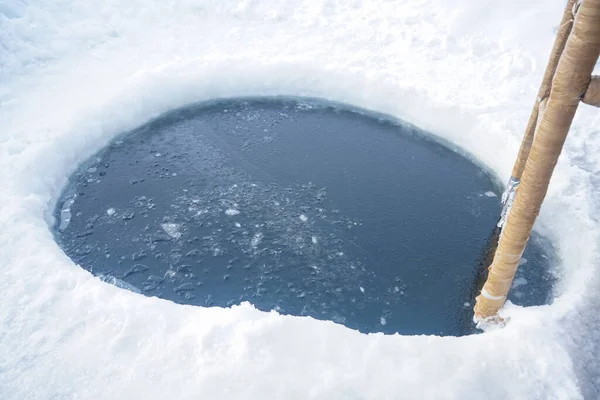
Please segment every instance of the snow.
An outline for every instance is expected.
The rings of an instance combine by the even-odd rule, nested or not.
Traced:
[[[55,203],[72,170],[119,134],[174,108],[196,101],[239,95],[289,95],[321,97],[392,115],[431,131],[477,158],[506,182],[537,90],[563,7],[562,1],[533,0],[529,2],[446,0],[399,1],[335,0],[185,0],[177,3],[146,0],[6,0],[0,4],[0,261],[0,393],[3,399],[96,398],[341,398],[548,399],[598,398],[600,371],[599,221],[600,113],[584,105],[579,110],[535,229],[555,242],[562,259],[555,302],[548,306],[523,308],[508,304],[503,311],[507,326],[468,338],[365,335],[331,322],[260,312],[247,303],[227,309],[188,307],[134,293],[101,281],[73,263],[55,244],[50,228]]]
[[[99,275],[99,279],[100,279],[105,282],[109,283],[116,286],[117,287],[123,289],[128,290],[135,293],[141,293],[141,291],[136,287],[122,280],[110,275]]]

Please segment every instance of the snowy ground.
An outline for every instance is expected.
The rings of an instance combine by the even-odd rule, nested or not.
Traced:
[[[333,323],[260,312],[247,304],[229,309],[188,307],[132,293],[102,282],[71,262],[56,245],[48,227],[55,202],[70,172],[117,134],[177,106],[216,97],[269,94],[306,95],[340,101],[402,118],[460,145],[507,179],[534,98],[563,6],[563,1],[427,0],[410,1],[330,0],[283,1],[267,0],[186,0],[175,2],[143,0],[5,0],[0,3],[0,355],[0,395],[1,399],[194,398],[357,398],[597,399],[600,383],[600,297],[599,264],[600,158],[600,113],[586,106],[581,106],[536,229],[556,241],[563,259],[557,297],[551,306],[505,309],[511,320],[506,328],[468,338],[364,335]]]

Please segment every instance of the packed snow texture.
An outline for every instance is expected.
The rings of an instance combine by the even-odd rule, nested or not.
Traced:
[[[600,381],[600,261],[598,252],[600,203],[600,113],[584,105],[580,108],[556,171],[536,229],[556,242],[562,257],[561,278],[553,305],[528,308],[507,306],[502,315],[510,319],[504,328],[469,337],[447,337],[364,335],[331,322],[260,312],[247,303],[229,309],[190,307],[133,293],[97,279],[68,259],[55,243],[50,228],[52,211],[69,174],[116,135],[184,104],[215,98],[248,95],[288,95],[317,97],[346,103],[401,118],[457,144],[507,180],[540,81],[562,11],[563,1],[430,0],[408,1],[360,0],[204,0],[163,1],[141,0],[5,0],[0,3],[0,261],[0,395],[1,399],[196,398],[311,398],[560,399],[597,398]]]

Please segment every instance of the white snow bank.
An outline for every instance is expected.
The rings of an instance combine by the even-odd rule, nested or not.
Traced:
[[[0,6],[0,395],[1,399],[196,398],[316,398],[557,399],[596,398],[600,384],[600,299],[598,239],[600,116],[585,105],[579,111],[536,229],[554,239],[563,258],[558,296],[553,305],[533,308],[506,307],[505,314],[512,319],[504,329],[470,337],[455,338],[364,335],[333,323],[260,312],[247,304],[229,309],[188,307],[127,292],[96,279],[68,259],[55,243],[49,228],[54,202],[75,167],[117,135],[167,111],[189,103],[218,97],[278,94],[316,96],[394,115],[431,131],[471,152],[506,180],[542,74],[562,8],[561,1],[424,0],[420,1],[314,0],[283,1],[269,0],[186,0],[175,2],[143,0],[5,0]]]

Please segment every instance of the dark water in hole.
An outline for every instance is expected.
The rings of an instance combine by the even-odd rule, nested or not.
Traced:
[[[365,332],[455,335],[472,333],[473,285],[478,258],[499,213],[498,188],[486,173],[467,159],[437,143],[413,127],[338,107],[308,100],[282,99],[239,99],[201,105],[173,112],[117,139],[73,174],[57,210],[57,241],[74,261],[108,282],[147,295],[200,306],[227,306],[247,300],[260,309],[331,320]],[[511,295],[511,301],[525,306],[546,303],[553,280],[546,268],[552,255],[551,246],[535,236],[531,241]]]

